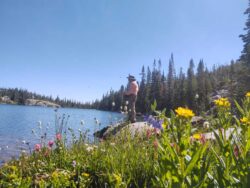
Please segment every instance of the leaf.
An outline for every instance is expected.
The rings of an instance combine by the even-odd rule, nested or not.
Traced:
[[[244,115],[245,114],[243,109],[235,99],[234,102],[237,108],[242,115]]]
[[[185,170],[183,175],[185,176],[183,177],[186,177],[188,173],[189,174],[191,172],[196,165],[198,161],[199,160],[201,155],[204,153],[207,148],[208,144],[206,142],[205,146],[200,147],[198,151],[195,153],[187,167],[186,170]]]
[[[157,105],[157,101],[155,99],[153,104],[151,104],[151,109],[152,111],[156,111]]]
[[[224,148],[223,140],[221,138],[213,128],[212,128],[214,135],[219,144],[221,149]],[[218,129],[218,131],[219,131],[219,130]]]

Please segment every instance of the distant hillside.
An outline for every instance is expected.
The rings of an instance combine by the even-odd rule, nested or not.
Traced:
[[[0,103],[12,104],[25,105],[47,106],[55,107],[57,106],[73,108],[92,108],[92,105],[89,103],[83,103],[71,100],[65,99],[60,99],[59,97],[53,98],[52,96],[48,96],[42,95],[32,92],[30,92],[25,89],[21,89],[15,88],[16,89],[10,88],[0,88]]]

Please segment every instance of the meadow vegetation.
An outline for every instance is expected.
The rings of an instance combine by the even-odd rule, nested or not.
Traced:
[[[88,142],[87,132],[79,132],[79,135],[75,135],[74,131],[70,129],[67,130],[67,137],[61,126],[57,127],[54,140],[43,140],[34,146],[34,152],[30,155],[22,154],[18,160],[12,160],[5,164],[0,169],[0,187],[158,187],[250,187],[250,92],[248,92],[242,101],[242,106],[235,101],[233,102],[237,108],[238,113],[237,117],[232,113],[230,101],[226,98],[221,98],[215,101],[216,111],[212,118],[209,121],[209,126],[201,130],[193,127],[191,123],[191,118],[195,115],[193,111],[187,108],[180,107],[171,112],[170,117],[166,117],[165,111],[157,111],[157,107],[156,102],[151,106],[156,115],[145,118],[154,127],[145,130],[143,135],[132,135],[125,129],[118,135],[105,140],[100,140],[98,142]],[[203,130],[214,132],[215,139],[206,139]],[[234,131],[227,135],[227,130],[232,127]],[[68,147],[69,137],[72,138]]]

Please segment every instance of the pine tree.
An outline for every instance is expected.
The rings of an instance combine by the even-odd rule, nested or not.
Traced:
[[[194,68],[195,67],[193,59],[191,59],[189,65],[189,67],[187,73],[187,87],[186,92],[187,100],[187,104],[189,108],[194,109],[195,107],[195,103],[196,87],[196,81],[195,77]]]
[[[240,36],[242,39],[244,44],[242,52],[241,59],[242,60],[249,66],[250,66],[250,0],[249,0],[249,4],[248,7],[244,13],[245,14],[247,15],[247,19],[244,30],[246,30],[246,34],[240,35]]]
[[[175,76],[174,59],[173,54],[171,54],[171,57],[169,61],[168,71],[167,84],[167,109],[169,110],[173,109],[174,99],[174,92]]]

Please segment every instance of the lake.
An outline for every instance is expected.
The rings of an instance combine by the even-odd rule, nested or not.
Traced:
[[[21,151],[24,152],[29,152],[29,147],[33,150],[35,144],[40,142],[40,138],[46,131],[47,135],[47,140],[54,140],[55,136],[55,123],[56,117],[62,117],[64,113],[67,118],[69,115],[67,126],[73,129],[75,133],[79,135],[79,131],[83,131],[89,130],[89,138],[93,140],[93,133],[97,130],[102,128],[106,126],[123,120],[124,116],[122,114],[114,112],[110,112],[86,109],[59,108],[56,113],[55,109],[51,108],[33,106],[29,106],[7,105],[0,104],[0,164],[12,157],[18,157]]]

